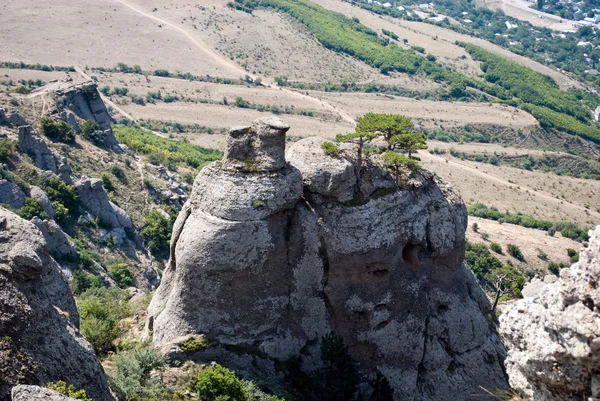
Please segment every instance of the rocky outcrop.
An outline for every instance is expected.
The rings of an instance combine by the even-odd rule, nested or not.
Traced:
[[[572,400],[570,401],[600,400],[600,291],[599,287],[600,269],[600,225],[591,234],[589,246],[581,251],[579,261],[569,268],[562,269],[558,280],[547,283],[536,281],[529,284],[523,292],[525,298],[514,303],[506,308],[500,317],[501,333],[509,350],[505,365],[512,387],[534,400],[555,401]]]
[[[0,207],[0,379],[0,401],[9,400],[11,387],[17,384],[42,384],[62,380],[79,388],[85,389],[88,395],[96,401],[113,401],[102,367],[90,344],[78,331],[79,315],[67,282],[54,260],[50,256],[44,239],[35,225]]]
[[[4,179],[0,179],[0,204],[4,204],[9,206],[14,209],[18,209],[24,206],[26,196],[24,192],[15,184]]]
[[[102,185],[102,180],[95,178],[89,179],[85,177],[75,182],[75,188],[80,199],[81,206],[92,215],[99,218],[103,224],[112,228],[122,228],[130,235],[134,235],[135,228],[131,219],[125,211],[110,201],[106,192]]]
[[[29,385],[17,385],[12,390],[12,401],[78,401],[74,399],[63,395],[53,390],[46,388],[37,386]]]
[[[42,220],[35,216],[31,221],[41,232],[47,244],[48,249],[51,255],[56,258],[62,260],[76,260],[78,257],[77,249],[75,245],[64,232],[60,226],[53,220]]]
[[[79,126],[73,115],[64,109],[69,109],[77,117],[82,120],[90,120],[94,121],[99,125],[101,132],[97,137],[97,143],[117,151],[121,150],[112,130],[111,125],[111,118],[101,97],[97,89],[96,83],[92,81],[74,83],[70,81],[61,81],[54,90],[56,99],[57,99],[62,119],[71,124],[76,132],[80,132]]]
[[[7,114],[6,110],[4,108],[0,108],[0,125],[11,125],[16,127],[27,124],[26,120],[15,110],[12,111]]]
[[[380,371],[395,389],[396,400],[448,400],[464,400],[481,391],[480,386],[490,389],[507,387],[500,363],[504,350],[481,311],[490,306],[471,272],[462,264],[467,213],[461,198],[429,172],[414,173],[395,189],[392,179],[376,160],[365,167],[363,188],[370,188],[370,198],[357,195],[355,161],[349,149],[334,157],[323,154],[319,140],[309,139],[298,142],[289,150],[289,164],[283,158],[287,126],[277,119],[257,120],[252,127],[236,127],[231,131],[224,159],[205,167],[197,176],[192,193],[175,222],[171,242],[171,260],[150,306],[146,334],[156,346],[166,349],[192,334],[205,334],[216,343],[254,350],[254,362],[245,366],[262,366],[269,376],[274,378],[272,358],[283,361],[299,357],[306,371],[319,367],[319,344],[322,336],[333,330],[342,336],[359,366],[364,391],[369,392],[367,382]],[[214,351],[211,358],[224,355]]]
[[[30,125],[19,126],[19,140],[18,142],[20,151],[31,155],[36,166],[42,170],[48,170],[58,175],[58,169],[56,160],[54,155],[43,139],[34,134],[34,133]]]
[[[29,190],[30,193],[29,196],[39,201],[42,208],[46,213],[50,219],[54,219],[56,215],[55,216],[55,211],[50,200],[45,192],[40,188],[36,186],[31,186]]]

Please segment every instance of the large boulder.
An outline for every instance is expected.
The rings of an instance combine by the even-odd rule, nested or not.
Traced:
[[[15,184],[11,182],[4,179],[0,179],[0,204],[4,204],[9,206],[14,209],[18,209],[24,206],[26,197],[25,193]]]
[[[591,234],[589,246],[581,251],[579,261],[570,268],[561,269],[560,279],[544,283],[536,282],[527,286],[524,292],[525,298],[514,303],[506,308],[500,318],[501,333],[509,350],[505,364],[511,386],[524,395],[534,400],[555,401],[569,400],[573,401],[600,400],[600,227],[599,225]]]
[[[54,219],[56,215],[51,201],[45,192],[40,188],[36,186],[31,186],[29,190],[30,194],[29,195],[40,202],[42,208],[46,213],[50,219]]]
[[[64,232],[60,226],[53,220],[49,219],[43,220],[35,216],[31,221],[41,232],[47,244],[48,249],[51,255],[56,258],[62,260],[76,260],[78,257],[78,252],[75,245]]]
[[[376,160],[364,168],[365,183],[373,188],[373,197],[357,196],[355,162],[350,152],[341,152],[342,161],[324,154],[318,139],[302,140],[290,150],[290,165],[282,159],[286,126],[274,119],[256,121],[252,127],[232,129],[224,160],[205,167],[196,178],[192,194],[175,222],[171,242],[171,258],[158,291],[151,302],[145,335],[152,338],[154,345],[168,351],[191,335],[205,334],[215,345],[249,351],[245,360],[214,351],[209,355],[223,363],[243,365],[250,370],[262,369],[262,378],[276,379],[273,360],[285,361],[299,357],[304,370],[311,371],[320,366],[319,347],[322,336],[334,330],[343,337],[351,355],[358,361],[363,390],[368,394],[368,383],[380,371],[395,389],[396,400],[447,400],[450,393],[455,401],[469,399],[475,393],[483,393],[479,386],[490,389],[507,388],[500,361],[505,351],[482,312],[490,309],[488,301],[463,261],[467,213],[461,198],[429,172],[413,173],[400,188],[393,188],[393,180]],[[333,166],[329,177],[322,166]]]
[[[96,401],[110,401],[114,399],[109,389],[105,375],[91,345],[78,331],[79,315],[66,279],[61,273],[59,267],[49,254],[45,240],[37,228],[6,209],[0,208],[0,379],[0,401],[9,400],[11,388],[18,384],[32,384],[37,385],[61,380],[86,390],[87,394]]]
[[[12,401],[77,401],[77,400],[63,395],[53,390],[47,388],[31,385],[19,385],[12,388]]]

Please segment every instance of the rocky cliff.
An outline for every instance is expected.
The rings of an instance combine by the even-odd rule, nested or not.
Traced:
[[[535,400],[554,401],[570,400],[574,401],[593,400],[600,400],[600,291],[598,281],[600,277],[600,226],[591,233],[589,246],[580,252],[580,260],[572,266],[561,270],[559,279],[544,283],[538,280],[532,281],[523,291],[525,298],[516,302],[507,308],[500,317],[501,332],[509,349],[506,367],[511,386],[523,394]]]
[[[96,401],[108,401],[113,400],[102,368],[90,344],[78,331],[79,315],[67,282],[56,263],[49,255],[46,242],[38,229],[31,223],[0,207],[0,401],[10,400],[11,387],[17,384],[44,384],[61,380],[87,391],[88,395]]]
[[[379,370],[393,386],[396,400],[428,400],[469,399],[473,393],[483,393],[479,386],[491,389],[506,387],[501,365],[503,349],[482,312],[490,307],[481,289],[463,262],[467,213],[460,197],[426,170],[410,174],[399,189],[375,157],[363,170],[362,194],[357,194],[355,163],[352,150],[344,146],[337,156],[324,155],[319,138],[305,139],[293,145],[284,159],[286,125],[277,119],[256,120],[252,127],[237,127],[231,130],[224,159],[205,167],[196,178],[193,191],[175,223],[171,243],[171,260],[150,306],[146,333],[157,347],[169,347],[191,334],[205,334],[214,343],[253,351],[253,366],[265,366],[299,356],[305,372],[319,367],[319,341],[332,330],[343,336],[351,355],[357,360],[364,391],[369,392],[367,383]]]

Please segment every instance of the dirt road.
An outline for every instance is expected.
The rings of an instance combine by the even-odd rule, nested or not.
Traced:
[[[149,18],[166,26],[173,28],[183,35],[208,57],[213,61],[224,68],[241,76],[249,76],[254,80],[259,77],[248,72],[244,69],[228,58],[215,51],[212,47],[201,41],[194,35],[181,26],[166,19],[158,17],[142,10],[124,0],[116,0],[116,1],[142,16]],[[274,90],[282,90],[316,103],[338,115],[343,120],[353,125],[357,123],[352,116],[345,111],[330,104],[323,100],[309,96],[299,92],[277,86],[275,82],[267,78],[260,77],[267,87]]]

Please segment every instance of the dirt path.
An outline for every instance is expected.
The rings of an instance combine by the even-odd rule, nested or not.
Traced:
[[[101,97],[104,102],[120,113],[120,114],[134,122],[136,121],[131,115],[126,112],[116,104],[113,102],[107,97],[103,95],[99,92]],[[90,76],[85,73],[80,67],[75,66],[74,68],[76,72],[82,76],[84,78],[88,80],[92,80]]]
[[[142,10],[124,0],[115,0],[119,3],[125,6],[135,12],[143,16],[151,19],[176,30],[185,36],[189,40],[199,49],[216,63],[224,68],[243,76],[247,75],[254,80],[258,77],[250,73],[226,57],[222,55],[206,44],[197,39],[195,36],[179,25],[163,18],[158,17]],[[331,111],[336,114],[343,120],[353,125],[357,124],[353,117],[345,111],[334,106],[320,99],[289,89],[280,87],[274,82],[261,77],[261,78],[268,88],[275,90],[282,90],[311,101]]]
[[[472,175],[478,176],[483,178],[490,183],[496,183],[516,190],[525,194],[533,194],[551,203],[564,206],[564,204],[568,204],[572,208],[585,213],[587,210],[594,218],[600,218],[600,213],[589,211],[584,207],[564,200],[558,199],[551,195],[520,184],[514,184],[508,181],[490,174],[452,160],[437,156],[425,151],[426,152],[419,152],[420,157],[433,159],[439,162],[451,164],[467,172]]]

